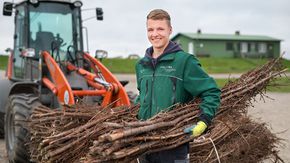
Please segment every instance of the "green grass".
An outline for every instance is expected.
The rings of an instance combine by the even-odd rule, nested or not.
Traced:
[[[221,73],[243,73],[252,69],[256,68],[257,66],[265,64],[268,60],[266,59],[252,59],[230,58],[199,58],[203,68],[206,72],[210,74]],[[135,72],[135,65],[137,61],[136,59],[129,59],[113,58],[109,58],[107,59],[103,59],[103,64],[113,73],[129,73],[134,74]],[[0,54],[0,69],[2,70],[6,69],[7,61],[8,56],[1,56]],[[288,66],[288,72],[290,72],[290,60],[287,60],[283,59],[283,63],[287,68]]]
[[[290,60],[283,59],[283,61],[282,62],[285,67],[288,68],[288,72],[290,72]]]
[[[273,82],[273,86],[269,86],[267,90],[271,92],[282,92],[287,93],[285,92],[290,92],[290,78],[288,78],[284,77],[284,78],[277,79],[277,80],[274,84]],[[279,86],[275,86],[276,83]]]
[[[200,63],[201,61],[202,66],[206,72],[211,74],[220,73],[243,73],[264,64],[269,60],[265,59],[246,59],[226,58],[200,58]],[[114,73],[135,73],[135,63],[138,61],[136,60],[114,58],[112,59],[104,59],[103,62],[106,67]],[[288,66],[288,72],[290,72],[290,60],[287,60],[283,59],[283,63],[287,68]]]
[[[110,59],[103,59],[102,63],[113,73],[135,73],[135,65],[137,61],[137,59],[123,59],[117,58],[114,58]]]
[[[5,70],[7,65],[8,60],[8,56],[6,56],[0,55],[0,70]]]
[[[242,73],[248,71],[257,67],[258,66],[265,64],[268,60],[269,59],[251,59],[233,58],[201,58],[199,59],[202,65],[202,66],[206,72],[211,74],[220,73]],[[283,60],[283,62],[290,70],[290,61],[288,60]]]
[[[289,93],[290,91],[290,78],[285,77],[282,77],[278,78],[267,87],[267,91],[272,92],[276,92]],[[219,88],[222,88],[228,81],[228,79],[215,79]]]
[[[255,68],[259,65],[261,65],[267,62],[267,59],[245,59],[223,58],[201,58],[200,61],[202,65],[203,68],[209,73],[243,73],[251,69]],[[136,59],[125,59],[115,58],[111,58],[109,59],[103,59],[102,63],[112,72],[115,73],[135,73],[135,65],[137,61]],[[283,77],[276,80],[276,84],[284,85],[279,87],[275,86],[270,86],[268,87],[268,91],[273,92],[290,92],[290,79],[285,77]],[[8,56],[1,56],[0,54],[0,70],[5,70],[7,64]],[[216,79],[217,84],[221,89],[228,81],[228,79]],[[287,68],[288,66],[288,72],[290,72],[290,60],[285,60],[284,58],[283,63]]]

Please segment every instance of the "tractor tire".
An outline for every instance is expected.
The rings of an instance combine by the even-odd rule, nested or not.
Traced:
[[[5,114],[4,113],[0,113],[0,139],[4,138],[4,122]]]
[[[5,122],[5,135],[6,149],[8,157],[9,162],[17,163],[18,162],[25,163],[30,161],[29,151],[26,145],[30,137],[30,133],[26,123],[32,112],[34,107],[41,105],[39,99],[36,95],[30,94],[14,94],[16,95],[11,95],[8,99],[6,107]]]

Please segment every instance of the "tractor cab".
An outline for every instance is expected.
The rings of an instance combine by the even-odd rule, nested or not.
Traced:
[[[130,104],[126,93],[120,82],[109,71],[99,60],[84,52],[83,43],[83,32],[81,12],[82,1],[78,0],[23,0],[17,3],[4,2],[3,9],[3,15],[10,16],[15,12],[15,23],[14,46],[10,56],[7,72],[8,78],[12,81],[20,81],[25,83],[25,85],[31,85],[35,84],[40,94],[41,99],[48,99],[42,103],[58,105],[50,99],[48,94],[42,92],[47,92],[58,98],[56,103],[71,105],[75,104],[78,99],[92,99],[88,101],[94,103],[96,101],[100,102],[104,106],[108,104],[114,100],[119,99],[116,105],[126,105]],[[97,20],[103,20],[103,12],[101,8],[96,8],[96,16]],[[29,89],[21,89],[26,91]]]
[[[24,1],[14,4],[6,2],[4,4],[3,14],[8,16],[12,14],[12,5],[15,9],[15,25],[14,44],[12,70],[11,74],[13,78],[23,79],[38,78],[39,74],[34,69],[34,76],[26,71],[32,68],[27,68],[28,64],[24,64],[27,57],[32,58],[36,63],[42,51],[46,51],[58,62],[66,61],[77,62],[77,59],[81,57],[78,53],[83,51],[81,12],[82,3],[79,1],[72,2],[68,0],[49,1],[49,0],[40,1],[34,0],[29,1]]]

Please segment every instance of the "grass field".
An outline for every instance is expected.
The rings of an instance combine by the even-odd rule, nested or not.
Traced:
[[[0,70],[5,70],[7,65],[8,57],[9,56],[4,56],[0,55]]]
[[[286,77],[282,77],[278,78],[267,87],[267,91],[274,92],[280,92],[289,93],[290,91],[290,78]],[[220,89],[221,88],[228,82],[228,79],[215,79]]]
[[[200,61],[202,65],[202,66],[207,72],[211,74],[218,73],[242,73],[254,68],[267,62],[267,59],[243,59],[223,58],[201,58]],[[115,73],[135,73],[135,64],[138,60],[129,59],[125,59],[115,58],[113,59],[105,59],[102,61],[105,66],[112,72]],[[281,86],[277,87],[273,86],[268,87],[269,91],[274,92],[290,92],[290,79],[285,77],[284,77],[277,80],[277,83],[285,86]],[[0,70],[5,70],[6,68],[8,57],[6,56],[1,56],[0,54]],[[216,79],[217,82],[220,88],[229,80],[227,79]],[[287,67],[288,67],[288,72],[290,72],[290,61],[288,60],[283,60],[283,64]]]
[[[135,65],[137,61],[136,59],[125,59],[115,58],[113,59],[103,59],[103,63],[111,72],[116,73],[125,73],[123,74],[130,73],[135,73]]]
[[[202,66],[205,70],[207,72],[212,74],[217,73],[242,73],[255,68],[260,65],[266,64],[265,63],[269,60],[267,59],[244,59],[238,58],[240,59],[234,58],[213,58],[215,59],[207,58],[200,58],[200,63],[201,61]],[[290,61],[288,60],[283,60],[283,64],[289,68],[290,70]]]
[[[268,60],[266,59],[245,59],[225,58],[200,58],[200,63],[201,61],[202,66],[206,72],[211,74],[220,73],[242,73],[257,67],[257,66],[265,64]],[[104,59],[103,63],[114,73],[135,73],[135,64],[138,60],[120,59]],[[283,64],[287,67],[288,67],[288,72],[290,72],[290,61],[288,60],[283,60]]]
[[[268,61],[267,59],[244,59],[238,58],[240,59],[232,58],[200,58],[200,63],[201,61],[202,66],[206,72],[211,74],[220,73],[242,73],[252,69],[260,65],[262,65]],[[108,59],[103,59],[103,64],[113,73],[135,73],[135,65],[137,61],[136,59],[125,59],[115,58],[112,58]],[[1,56],[0,54],[0,69],[3,70],[6,68],[8,56]],[[288,67],[288,72],[290,72],[290,60],[283,60],[283,64],[287,67]]]

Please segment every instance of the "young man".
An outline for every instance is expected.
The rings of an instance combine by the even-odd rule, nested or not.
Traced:
[[[199,122],[184,130],[184,132],[195,136],[200,136],[210,124],[220,103],[220,92],[214,80],[210,77],[202,70],[199,62],[194,55],[186,53],[176,43],[172,42],[169,38],[172,32],[171,22],[169,14],[165,11],[160,9],[157,9],[150,12],[147,17],[147,31],[148,39],[152,45],[152,47],[148,48],[145,55],[141,60],[137,62],[136,67],[137,85],[139,92],[136,102],[140,103],[140,109],[137,117],[141,120],[146,120],[157,114],[161,111],[177,103],[186,103],[198,97],[202,99],[200,106]],[[142,163],[182,163],[189,162],[187,155],[189,151],[189,144],[187,143],[174,149],[148,154],[145,155],[138,160]]]

